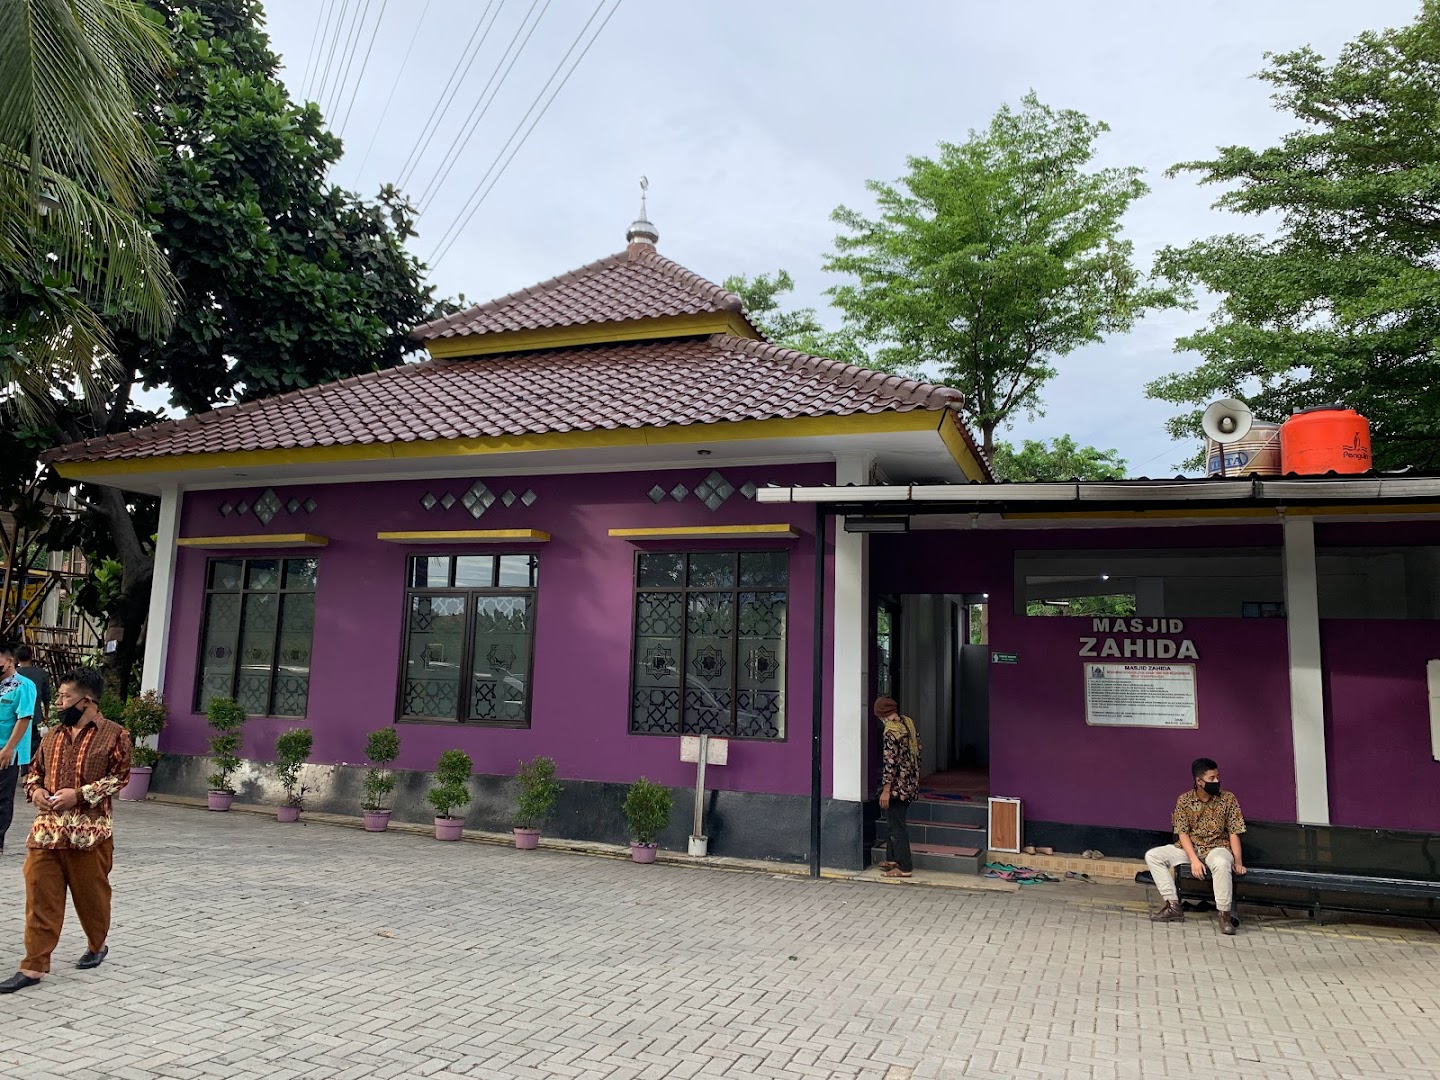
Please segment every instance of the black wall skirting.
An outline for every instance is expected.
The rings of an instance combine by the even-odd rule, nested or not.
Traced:
[[[1172,843],[1174,838],[1172,833],[1133,829],[1026,820],[1023,824],[1024,844],[1051,847],[1057,852],[1078,853],[1088,850],[1098,850],[1108,857],[1125,858],[1142,858],[1147,850],[1155,846]]]
[[[810,799],[806,796],[720,791],[707,791],[705,822],[710,855],[802,863],[809,859]],[[620,844],[629,842],[622,807],[628,785],[565,779],[563,793],[543,833],[558,838]],[[822,865],[839,869],[863,869],[864,807],[859,803],[825,800],[822,806]],[[306,807],[320,813],[361,814],[363,768],[315,765],[306,771]],[[472,800],[465,812],[465,827],[485,831],[510,830],[516,790],[512,777],[475,775],[470,784]],[[163,794],[203,797],[208,789],[209,759],[166,754],[152,775],[151,790]],[[435,814],[425,797],[433,782],[431,774],[396,769],[392,820],[416,823],[432,822]],[[234,779],[239,802],[280,804],[283,797],[270,769],[248,763]],[[693,788],[671,789],[675,797],[671,823],[659,838],[663,849],[686,851],[694,804]]]

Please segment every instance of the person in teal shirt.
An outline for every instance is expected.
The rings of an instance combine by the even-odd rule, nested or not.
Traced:
[[[14,646],[0,643],[0,854],[3,854],[6,834],[13,820],[15,792],[21,769],[29,765],[31,758],[30,729],[34,722],[37,705],[37,692],[34,682],[17,672]]]

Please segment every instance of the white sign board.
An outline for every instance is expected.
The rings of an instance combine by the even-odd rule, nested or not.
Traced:
[[[1164,728],[1198,728],[1194,664],[1124,664],[1087,662],[1085,666],[1086,720],[1088,725]]]
[[[728,765],[728,739],[713,737],[707,739],[706,764],[711,765]],[[700,748],[701,738],[697,736],[681,736],[681,762],[698,763],[700,759]]]

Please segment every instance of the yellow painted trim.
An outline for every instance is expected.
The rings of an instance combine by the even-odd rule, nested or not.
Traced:
[[[55,470],[69,480],[91,480],[104,477],[212,469],[232,469],[426,458],[461,458],[510,453],[735,442],[762,439],[790,439],[936,430],[934,411],[915,410],[845,416],[825,416],[535,434],[531,435],[337,445],[300,448],[214,452],[129,459],[58,463]]]
[[[938,427],[938,433],[946,448],[969,481],[989,482],[988,471],[975,455],[970,442],[965,436],[954,414],[947,411],[942,414]]]
[[[1076,519],[1139,520],[1200,518],[1242,518],[1279,521],[1278,506],[1206,508],[1198,505],[1191,509],[1169,507],[1155,510],[1125,510],[1054,512],[1005,513],[999,516],[1005,520],[1072,520]],[[1440,505],[1416,504],[1389,505],[1377,503],[1361,505],[1290,506],[1283,507],[1286,517],[1308,517],[1338,515],[1379,515],[1440,513]]]
[[[799,535],[792,525],[777,522],[776,524],[666,527],[610,529],[608,535],[613,538],[633,540],[688,539],[712,539],[731,538],[752,539],[795,538]]]
[[[199,548],[251,548],[274,547],[324,547],[329,545],[329,538],[317,534],[297,533],[293,534],[262,534],[227,536],[184,537],[176,540],[177,546]]]
[[[486,530],[420,531],[380,532],[375,535],[377,540],[400,544],[448,543],[499,543],[506,542],[539,543],[547,542],[552,538],[548,532],[528,529],[498,529]]]
[[[426,346],[431,356],[437,359],[499,354],[503,353],[723,333],[758,340],[758,335],[742,315],[732,312],[714,312],[689,315],[614,321],[570,326],[466,335],[433,339]]]

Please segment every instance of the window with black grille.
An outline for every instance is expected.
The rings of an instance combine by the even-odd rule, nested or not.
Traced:
[[[706,734],[744,739],[781,739],[785,738],[786,624],[789,555],[783,551],[643,553],[637,557],[630,731],[634,733],[663,735]]]
[[[407,567],[406,626],[399,710],[401,720],[444,721],[521,727],[529,725],[538,558],[530,554],[503,553],[479,555],[429,555],[409,558]]]
[[[211,559],[207,565],[206,598],[199,677],[196,692],[196,709],[203,712],[215,697],[232,697],[251,715],[304,717],[308,704],[318,559],[300,558]]]

